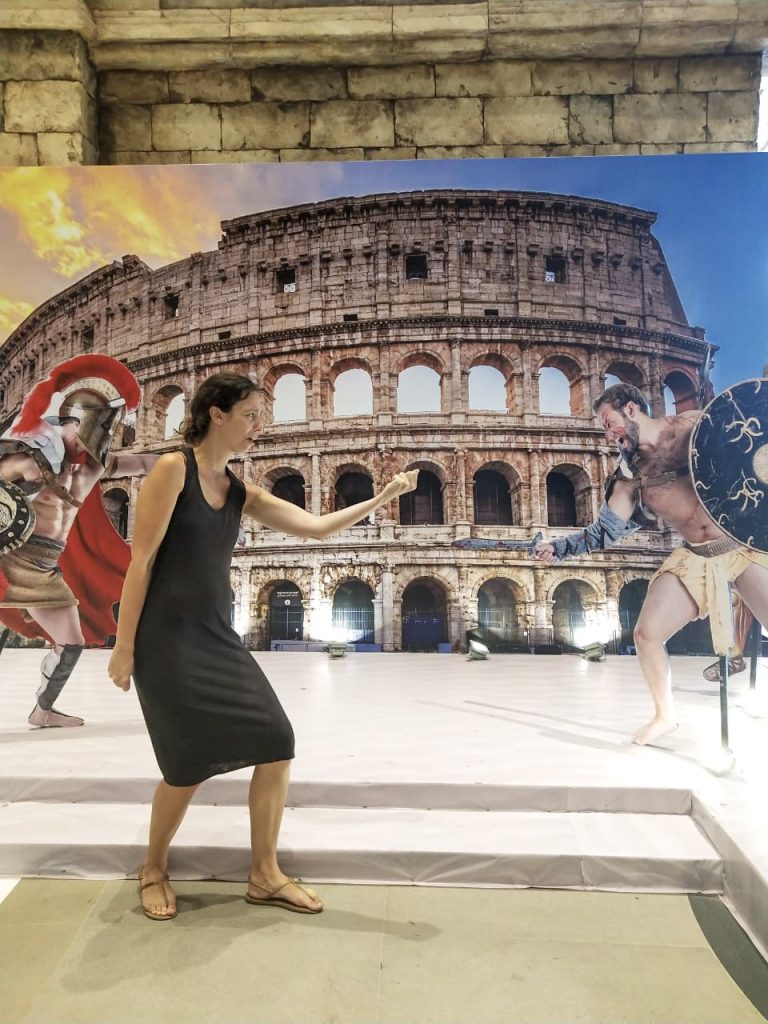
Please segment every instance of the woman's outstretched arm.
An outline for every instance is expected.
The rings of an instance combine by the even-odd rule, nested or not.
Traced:
[[[373,498],[324,515],[318,516],[273,495],[255,484],[246,484],[246,499],[243,512],[269,527],[295,536],[320,540],[357,523],[375,509],[399,496],[415,489],[419,470],[412,470],[397,475]]]

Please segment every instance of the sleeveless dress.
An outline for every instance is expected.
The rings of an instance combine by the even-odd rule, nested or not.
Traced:
[[[186,466],[185,481],[155,560],[136,636],[134,682],[154,750],[164,780],[172,786],[190,786],[218,774],[253,765],[291,759],[294,755],[294,732],[269,682],[230,624],[232,595],[229,571],[245,497],[245,485],[227,468],[230,485],[224,507],[215,510],[202,495],[194,451],[183,449]]]

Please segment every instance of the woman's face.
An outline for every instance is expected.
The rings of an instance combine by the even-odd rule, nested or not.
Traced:
[[[248,450],[254,442],[258,433],[260,406],[259,394],[255,392],[235,404],[229,412],[218,410],[221,414],[221,422],[218,426],[227,442],[229,448],[235,453],[242,453]]]

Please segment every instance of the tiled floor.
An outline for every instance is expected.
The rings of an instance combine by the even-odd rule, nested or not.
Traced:
[[[1,998],[4,1024],[353,1024],[629,1024],[757,1024],[765,1020],[720,963],[699,926],[687,897],[557,891],[348,886],[321,886],[328,909],[318,917],[301,917],[270,908],[249,907],[243,900],[241,883],[179,882],[179,917],[168,923],[151,923],[139,913],[134,882],[23,880],[0,906],[0,938],[4,965]],[[768,987],[768,966],[753,958],[746,966],[753,988]]]

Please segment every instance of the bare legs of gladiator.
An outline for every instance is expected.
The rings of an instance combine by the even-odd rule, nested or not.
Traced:
[[[669,638],[698,616],[698,607],[680,580],[672,573],[664,573],[651,584],[635,628],[635,642],[642,673],[650,690],[655,709],[654,717],[634,735],[633,742],[642,745],[650,743],[676,728],[677,724],[671,688],[670,666],[665,644]],[[762,624],[768,621],[768,570],[753,563],[735,580],[735,586],[747,607]]]
[[[27,609],[28,615],[45,630],[54,641],[54,657],[50,660],[55,663],[57,655],[60,659],[68,651],[73,653],[76,660],[85,643],[76,606],[57,608],[35,608]],[[31,725],[41,727],[71,727],[82,726],[84,722],[82,718],[65,714],[52,708],[74,665],[68,669],[61,660],[56,668],[60,669],[61,679],[47,678],[50,674],[46,669],[49,658],[43,660],[41,685],[37,693],[38,701],[28,720]]]

